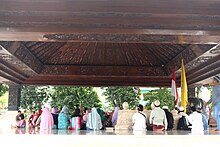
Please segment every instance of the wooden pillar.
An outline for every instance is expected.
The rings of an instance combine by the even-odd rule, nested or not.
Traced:
[[[11,111],[15,111],[19,109],[20,105],[20,97],[21,89],[19,85],[9,85],[9,91],[8,110]]]
[[[192,98],[195,97],[195,87],[192,87],[188,88],[188,98]]]

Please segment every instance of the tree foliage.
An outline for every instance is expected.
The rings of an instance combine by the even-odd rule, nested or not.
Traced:
[[[21,108],[27,110],[31,111],[36,110],[34,111],[41,109],[44,104],[48,101],[49,97],[48,91],[48,87],[44,87],[30,86],[23,86],[21,90],[21,94],[20,103]]]
[[[131,109],[135,109],[138,103],[139,99],[137,98],[138,94],[137,91],[136,93],[133,87],[109,87],[105,88],[102,89],[105,89],[105,92],[103,92],[103,95],[106,96],[106,100],[111,103],[112,106],[114,107],[116,104],[122,108],[122,104],[125,102],[128,102],[130,110]]]
[[[69,109],[72,113],[77,106],[82,106],[88,108],[97,107],[101,107],[100,101],[98,96],[96,92],[94,91],[92,87],[63,87],[59,86],[61,87],[54,87],[53,90],[52,95],[52,99],[50,103],[52,107],[55,106],[56,106],[61,109],[65,104]]]
[[[174,98],[171,94],[171,92],[172,91],[168,90],[168,88],[160,88],[162,89],[153,90],[149,92],[144,95],[144,99],[145,101],[149,101],[147,107],[147,109],[151,109],[151,106],[150,106],[152,102],[156,101],[154,100],[159,100],[161,104],[161,107],[166,105],[167,107],[168,105],[169,109],[173,109],[174,107]]]
[[[7,90],[8,92],[8,87],[6,85],[2,84],[0,84],[0,97],[6,93]]]

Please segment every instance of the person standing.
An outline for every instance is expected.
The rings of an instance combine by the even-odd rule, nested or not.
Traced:
[[[138,107],[138,112],[135,113],[132,118],[132,121],[134,125],[133,126],[133,130],[136,131],[141,131],[146,130],[146,124],[147,118],[146,114],[143,113],[143,105],[139,104]]]
[[[213,86],[212,91],[212,95],[210,99],[206,104],[205,102],[205,106],[211,103],[212,103],[213,111],[213,117],[217,124],[217,127],[215,131],[220,131],[220,115],[219,117],[220,109],[220,87],[219,83],[220,81],[220,77],[218,76],[214,76],[213,79],[213,83],[212,81]]]
[[[168,124],[167,128],[168,130],[172,130],[173,128],[174,123],[174,119],[172,113],[169,111],[168,106],[163,106],[162,108],[164,111],[165,112]]]
[[[154,103],[155,108],[151,111],[150,118],[150,124],[154,125],[153,126],[153,131],[162,131],[167,130],[167,120],[165,112],[160,108],[160,101],[158,100],[157,99]]]

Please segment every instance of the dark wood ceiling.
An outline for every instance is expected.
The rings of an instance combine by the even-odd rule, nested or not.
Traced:
[[[100,42],[102,43],[92,42],[78,42],[74,43],[70,42],[66,43],[61,42],[57,43],[53,42],[24,42],[25,47],[38,59],[44,64],[49,65],[76,65],[99,66],[135,66],[158,67],[162,67],[165,65],[176,56],[186,49],[190,45],[186,44],[181,45],[179,44],[171,44],[173,45],[165,44],[155,44],[133,43],[108,43]]]
[[[72,1],[66,0],[2,0],[0,7],[0,82],[9,82],[21,84],[56,85],[63,85],[118,86],[170,86],[171,80],[172,66],[174,66],[179,84],[181,61],[183,58],[186,68],[188,85],[206,84],[207,79],[215,75],[220,73],[219,61],[220,57],[220,1],[216,0],[170,0],[166,1],[160,0],[116,0],[76,0]]]

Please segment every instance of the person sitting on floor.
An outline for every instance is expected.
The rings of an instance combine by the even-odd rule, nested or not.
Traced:
[[[138,107],[138,112],[135,113],[132,118],[132,121],[134,125],[133,126],[133,130],[136,131],[141,131],[146,130],[146,127],[147,117],[145,113],[143,113],[143,105],[139,104]]]
[[[166,115],[167,121],[168,123],[167,130],[172,130],[174,125],[174,119],[172,113],[169,111],[168,106],[163,106],[162,108],[164,111]]]
[[[102,124],[100,115],[98,113],[96,108],[92,108],[91,113],[88,114],[87,119],[86,126],[88,131],[89,130],[100,130],[102,128]]]
[[[118,115],[118,111],[119,113],[120,107],[117,105],[116,105],[113,113],[111,122],[112,122],[113,129],[115,129],[115,125],[117,125]]]
[[[76,109],[70,120],[70,130],[80,130],[81,126],[81,112],[79,108],[76,108]]]
[[[42,111],[43,113],[42,109],[39,109],[37,113],[38,115],[35,125],[35,127],[39,128],[40,127],[41,117]]]
[[[22,111],[18,110],[18,115],[16,117],[16,124],[15,124],[10,127],[19,128],[25,128],[26,126],[26,122],[24,118],[24,114],[20,112]]]
[[[167,121],[165,112],[160,108],[160,101],[158,100],[157,99],[154,103],[155,108],[151,111],[150,117],[150,121],[149,119],[151,125],[153,126],[153,131],[162,131],[167,130]]]
[[[191,130],[191,124],[189,122],[189,117],[184,111],[184,107],[180,106],[182,107],[179,107],[179,109],[178,114],[179,118],[177,126],[177,130],[183,130],[187,131]]]
[[[189,121],[192,126],[190,127],[192,128],[191,131],[193,134],[199,134],[203,133],[204,127],[203,129],[203,124],[202,117],[201,113],[198,113],[196,108],[197,107],[193,106],[191,108],[192,113],[189,115]]]
[[[67,106],[64,106],[59,114],[58,119],[58,129],[68,129],[70,121],[69,111],[68,110]]]
[[[35,127],[36,122],[38,117],[38,113],[34,113],[36,112],[34,110],[29,118],[29,126],[31,127]]]
[[[51,130],[53,127],[53,118],[51,113],[50,112],[48,107],[45,107],[43,110],[42,114],[41,115],[40,130]]]
[[[57,107],[53,107],[52,109],[52,113],[51,113],[53,117],[54,127],[56,129],[58,129],[58,119],[59,113]]]

